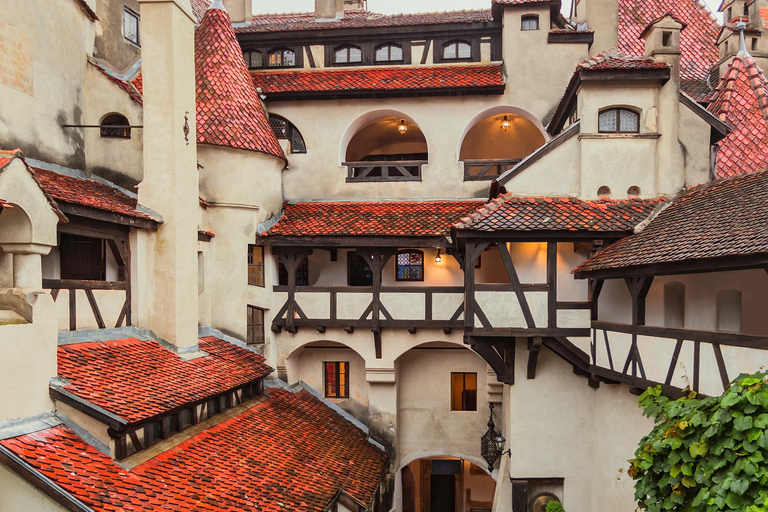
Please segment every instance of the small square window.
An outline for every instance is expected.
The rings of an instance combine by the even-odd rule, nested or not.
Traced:
[[[264,314],[264,310],[253,306],[248,306],[247,311],[247,344],[252,345],[265,343]]]
[[[477,373],[451,373],[451,411],[477,411]]]
[[[662,46],[667,47],[673,46],[672,45],[672,32],[667,31],[663,31],[662,34]]]
[[[126,7],[125,6],[123,13],[123,30],[124,38],[130,42],[138,46],[140,45],[139,15]]]
[[[323,366],[325,374],[325,398],[349,398],[349,362],[324,362]]]
[[[396,281],[424,281],[424,257],[422,251],[412,251],[402,251],[397,254],[396,265]]]
[[[536,15],[527,15],[522,17],[522,21],[521,30],[526,31],[539,30],[539,17]]]
[[[253,245],[249,245],[248,250],[248,284],[254,286],[265,287],[264,270],[263,247]]]

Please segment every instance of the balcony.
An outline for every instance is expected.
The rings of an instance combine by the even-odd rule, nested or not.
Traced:
[[[350,183],[359,182],[381,182],[404,181],[422,181],[422,166],[428,163],[426,160],[405,160],[403,161],[376,161],[344,162],[343,164],[348,170],[346,182]]]
[[[482,160],[464,160],[464,181],[470,181],[492,180],[496,179],[522,161],[521,159],[486,159]]]

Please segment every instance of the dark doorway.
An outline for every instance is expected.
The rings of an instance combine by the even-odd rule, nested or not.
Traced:
[[[405,466],[402,470],[402,487],[403,497],[402,508],[403,512],[415,512],[415,478],[413,473],[409,466]]]
[[[455,483],[455,475],[449,475],[433,474],[431,477],[431,503],[430,512],[455,512],[455,500],[456,496]]]

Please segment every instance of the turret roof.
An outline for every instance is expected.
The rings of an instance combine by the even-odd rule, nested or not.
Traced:
[[[285,155],[269,124],[267,113],[252,82],[228,14],[222,8],[212,8],[206,11],[196,31],[195,39],[197,111],[197,142],[265,153],[285,160]]]

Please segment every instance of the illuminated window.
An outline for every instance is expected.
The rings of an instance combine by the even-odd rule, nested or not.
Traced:
[[[247,342],[249,345],[258,344],[263,344],[265,341],[264,316],[264,310],[253,306],[248,306],[247,311]]]
[[[375,56],[376,62],[399,62],[403,60],[403,51],[401,46],[393,44],[388,44],[377,47]]]
[[[424,257],[422,251],[409,250],[407,251],[401,251],[397,254],[396,267],[396,281],[424,281]]]
[[[112,114],[105,117],[100,124],[100,136],[104,138],[112,138],[131,139],[131,130],[129,122],[125,116],[118,114]]]
[[[244,51],[243,54],[246,64],[249,69],[257,69],[262,67],[263,65],[262,53],[259,51]]]
[[[123,30],[124,38],[135,45],[140,45],[140,38],[139,15],[126,7],[124,7],[123,16]]]
[[[639,133],[639,114],[635,111],[623,108],[612,108],[601,112],[599,116],[598,128],[600,133]]]
[[[263,247],[252,245],[248,245],[248,285],[263,287],[265,286],[264,273],[264,268]]]
[[[453,41],[445,44],[443,47],[443,59],[446,60],[471,59],[471,45],[465,41]]]
[[[522,21],[521,30],[526,31],[539,30],[539,19],[538,15],[526,15],[522,17]]]
[[[295,52],[289,49],[277,49],[279,50],[274,50],[269,53],[269,58],[268,63],[269,67],[296,67],[296,56]]]
[[[334,62],[338,64],[353,63],[358,63],[362,62],[362,52],[360,47],[349,45],[340,47],[335,50]]]
[[[477,411],[477,373],[451,373],[451,411]]]
[[[349,398],[349,362],[324,362],[325,380],[325,398]]]

